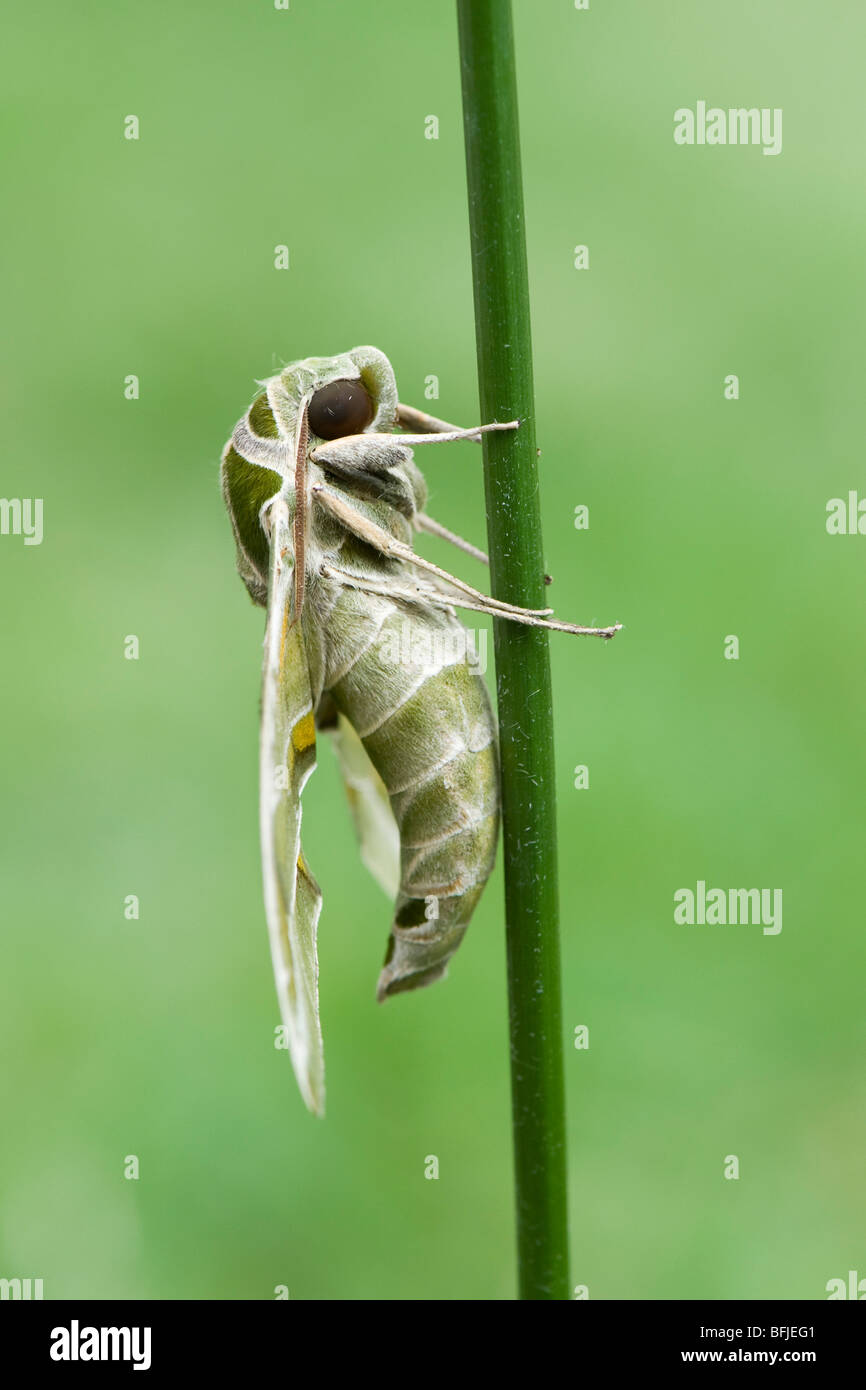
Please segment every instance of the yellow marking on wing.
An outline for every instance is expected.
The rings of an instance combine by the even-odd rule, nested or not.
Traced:
[[[311,886],[315,886],[311,873],[304,858],[302,850],[300,851],[297,860],[297,870]]]
[[[297,722],[292,731],[292,744],[296,753],[300,754],[307,750],[315,745],[315,724],[313,712],[309,711]]]

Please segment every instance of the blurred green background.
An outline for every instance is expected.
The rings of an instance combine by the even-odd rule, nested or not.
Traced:
[[[46,1297],[271,1298],[278,1284],[300,1299],[511,1299],[515,1289],[501,872],[497,871],[446,983],[377,1008],[373,996],[391,909],[361,865],[328,746],[306,795],[305,844],[326,896],[319,943],[329,1114],[318,1123],[303,1110],[286,1054],[272,1047],[277,1014],[261,899],[256,796],[261,621],[234,572],[234,548],[216,483],[220,448],[262,378],[293,358],[375,343],[392,358],[403,399],[424,406],[424,377],[439,376],[438,414],[468,425],[478,414],[455,16],[450,0],[304,3],[50,4],[16,13],[1,102],[7,190],[3,496],[44,498],[44,543],[2,536],[2,1180],[0,1276],[43,1277]],[[826,500],[862,489],[863,253],[862,10],[789,1],[664,4],[519,0],[515,7],[547,562],[559,615],[627,626],[611,645],[554,637],[573,1280],[597,1298],[824,1298],[826,1280],[865,1268],[864,1219],[863,817],[864,538],[827,536]],[[672,893],[697,882],[784,889],[784,930],[674,926]],[[672,112],[696,103],[784,108],[784,149],[676,147]],[[479,452],[470,443],[423,455],[435,516],[480,542],[485,534]],[[590,246],[590,270],[573,269],[574,245]],[[278,243],[290,245],[291,269],[272,268]],[[125,895],[140,895],[140,920],[124,919]],[[739,374],[740,400],[723,398],[726,374]],[[123,139],[126,115],[140,117],[140,140]],[[127,374],[140,376],[140,400],[123,398]],[[726,635],[739,636],[740,660],[723,659]],[[590,506],[590,529],[573,528],[576,505]],[[124,660],[126,635],[139,636],[140,660]],[[589,1051],[571,1045],[578,1024],[590,1027]],[[574,790],[575,765],[589,766],[590,788]],[[469,581],[485,582],[479,565],[456,559]],[[740,1180],[723,1179],[728,1154],[740,1158]],[[441,1177],[425,1181],[425,1156],[436,1154]],[[140,1159],[139,1181],[122,1176],[129,1154]]]

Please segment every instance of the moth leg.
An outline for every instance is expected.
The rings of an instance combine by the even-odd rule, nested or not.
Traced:
[[[399,402],[397,408],[397,422],[402,429],[431,434],[453,433],[458,431],[458,427],[419,409]],[[489,564],[489,557],[482,551],[446,528],[432,518],[421,513],[415,519],[417,529],[436,535],[454,544],[460,549],[485,564]],[[550,575],[544,574],[545,585],[553,582]],[[472,437],[480,443],[482,438],[477,434]]]
[[[330,511],[347,529],[388,558],[401,560],[436,576],[470,600],[446,595],[455,605],[468,608],[531,625],[570,632],[576,635],[594,635],[611,637],[621,625],[604,628],[591,628],[562,622],[548,617],[552,609],[532,610],[513,605],[484,594],[422,557],[357,511],[341,497],[318,484],[312,490],[314,497]]]
[[[481,603],[476,603],[460,596],[449,596],[431,586],[419,584],[411,588],[404,587],[385,581],[379,583],[323,563],[320,568],[321,574],[338,580],[345,585],[374,595],[393,598],[405,602],[424,603],[449,611],[459,608],[480,612],[488,616],[517,622],[524,625],[562,631],[575,635],[592,635],[610,639],[621,629],[622,623],[605,628],[585,627],[536,616],[533,610],[514,609],[509,612]]]
[[[397,407],[397,423],[405,430],[435,434],[456,432],[458,427],[416,408],[400,402]],[[416,529],[436,535],[452,543],[458,548],[485,564],[489,564],[489,558],[486,553],[449,530],[424,513],[419,513],[415,519]],[[545,584],[553,583],[551,576],[545,574],[544,579]],[[480,443],[482,438],[478,435],[474,435],[475,441]]]
[[[388,558],[403,561],[434,575],[441,580],[473,598],[497,609],[530,612],[537,616],[545,616],[553,610],[515,610],[515,606],[485,595],[420,555],[358,511],[340,495],[319,484],[312,488],[312,493],[347,529]]]
[[[453,432],[459,428],[428,413],[400,402],[397,406],[397,422],[402,429],[420,433],[440,433]]]
[[[523,609],[516,606],[493,607],[489,602],[484,603],[474,602],[461,596],[454,596],[451,601],[455,607],[481,612],[493,618],[497,618],[529,626],[564,632],[574,635],[589,635],[610,639],[622,628],[622,624],[618,623],[602,628],[578,625],[538,615],[548,610],[535,610]]]
[[[460,428],[417,408],[399,402],[397,406],[397,423],[403,430],[427,434],[458,433]],[[422,511],[415,516],[416,529],[435,535],[451,543],[482,563],[489,564],[489,558],[486,553],[443,526]],[[478,435],[474,435],[475,441],[480,443],[482,438]]]
[[[521,425],[519,419],[507,422],[494,422],[464,429],[452,429],[446,432],[439,432],[396,435],[390,432],[365,431],[359,434],[347,435],[318,445],[309,455],[314,462],[327,464],[328,460],[345,450],[356,450],[359,445],[367,447],[371,445],[404,446],[415,446],[436,442],[448,442],[464,439],[474,439],[488,433],[515,430]]]
[[[414,522],[416,529],[446,540],[482,563],[489,564],[489,558],[487,554],[457,534],[449,530],[424,512],[416,512]]]
[[[326,562],[321,562],[320,572],[323,576],[335,579],[346,586],[377,596],[386,597],[413,603],[426,603],[453,613],[454,606],[461,606],[456,598],[452,599],[441,591],[425,585],[401,585],[388,581],[377,581],[334,566]]]

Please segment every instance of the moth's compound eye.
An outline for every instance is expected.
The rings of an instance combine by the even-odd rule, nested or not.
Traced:
[[[317,391],[309,402],[308,421],[311,432],[323,440],[330,440],[362,432],[374,417],[375,409],[372,400],[363,385],[359,381],[339,380],[331,383]]]

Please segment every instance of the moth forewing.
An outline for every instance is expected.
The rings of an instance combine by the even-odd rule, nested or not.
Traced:
[[[270,566],[264,655],[260,755],[260,813],[264,895],[277,993],[295,1073],[305,1102],[313,1113],[324,1114],[324,1062],[318,1003],[317,927],[322,895],[303,858],[301,846],[301,792],[317,763],[313,702],[301,623],[292,619],[295,569],[290,515],[285,485],[269,508]]]

